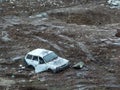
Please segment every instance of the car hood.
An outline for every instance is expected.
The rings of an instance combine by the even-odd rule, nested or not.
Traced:
[[[59,57],[58,58],[53,60],[54,61],[49,62],[48,65],[51,66],[55,67],[55,68],[63,65],[68,63],[69,61],[63,58]]]

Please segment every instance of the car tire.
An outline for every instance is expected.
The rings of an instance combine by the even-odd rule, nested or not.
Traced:
[[[57,73],[56,70],[48,69],[48,72]]]
[[[34,66],[30,65],[29,65],[26,67],[32,70],[35,70]]]

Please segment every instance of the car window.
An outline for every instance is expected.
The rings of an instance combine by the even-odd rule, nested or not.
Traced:
[[[38,56],[33,56],[33,60],[38,61]]]
[[[44,60],[40,57],[39,58],[39,62],[40,64],[44,64]]]
[[[27,58],[28,59],[32,59],[32,55],[27,55],[26,59]]]
[[[53,60],[58,57],[54,52],[52,52],[50,53],[43,57],[43,59],[46,61],[44,62],[49,62]]]

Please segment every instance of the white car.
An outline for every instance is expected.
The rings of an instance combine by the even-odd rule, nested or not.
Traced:
[[[108,0],[108,3],[112,5],[119,6],[120,4],[120,0]]]
[[[25,61],[27,64],[28,65],[33,66],[35,70],[35,73],[39,73],[40,72],[49,70],[55,73],[58,71],[62,70],[67,67],[69,66],[69,61],[61,57],[60,57],[54,53],[54,52],[49,50],[43,49],[38,48],[38,49],[33,50],[28,53],[27,54],[25,57]]]

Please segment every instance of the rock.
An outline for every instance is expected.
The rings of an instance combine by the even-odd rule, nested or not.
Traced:
[[[1,40],[5,42],[11,41],[11,38],[10,40],[9,35],[6,31],[2,31],[2,35]]]
[[[47,18],[48,17],[47,13],[42,13],[38,14],[34,16],[29,16],[29,18]]]
[[[38,80],[42,82],[46,81],[45,80],[45,77],[41,78],[39,76]]]
[[[29,82],[33,82],[35,80],[31,80],[30,78]]]
[[[19,70],[18,73],[20,73],[24,70]]]
[[[19,68],[23,70],[24,68],[25,70],[25,65],[24,67],[21,63],[19,66]]]
[[[120,46],[120,43],[113,43],[110,45],[116,46]]]
[[[115,73],[115,70],[113,69],[108,69],[108,72],[113,73]]]
[[[84,67],[84,62],[80,61],[80,62],[74,65],[73,68],[78,69],[80,69]]]
[[[25,80],[20,80],[17,82],[21,83],[25,83],[27,81]]]
[[[25,57],[23,56],[17,56],[11,59],[14,61],[16,61],[21,60]]]
[[[10,76],[13,78],[15,78],[15,75]]]

